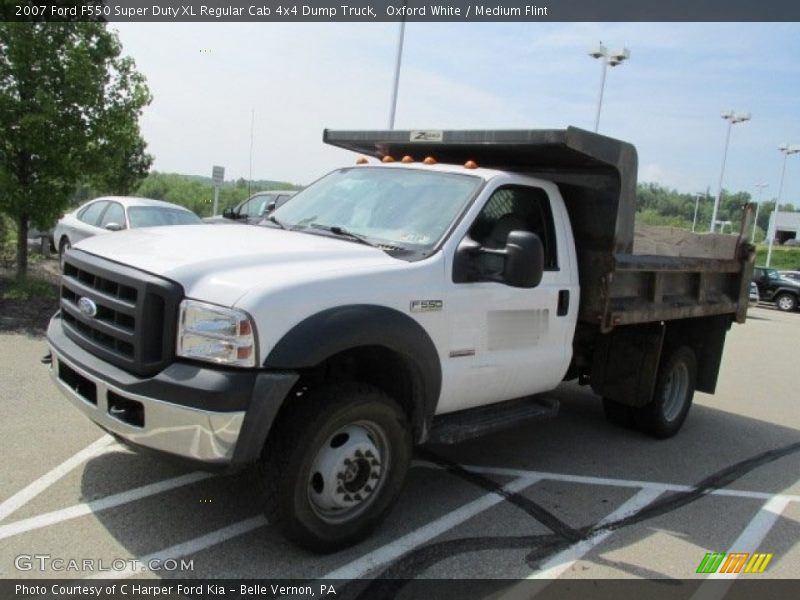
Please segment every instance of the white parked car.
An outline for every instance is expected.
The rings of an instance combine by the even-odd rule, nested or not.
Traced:
[[[86,203],[74,211],[64,215],[55,226],[53,237],[58,249],[61,263],[66,251],[76,243],[86,238],[125,229],[170,225],[202,224],[201,219],[193,212],[181,206],[167,202],[145,198],[109,196],[97,198]]]

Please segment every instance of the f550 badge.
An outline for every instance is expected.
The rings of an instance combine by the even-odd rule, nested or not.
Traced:
[[[426,312],[441,311],[443,307],[443,300],[412,300],[410,304],[410,311],[413,313]]]

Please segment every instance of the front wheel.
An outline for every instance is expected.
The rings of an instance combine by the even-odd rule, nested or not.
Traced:
[[[63,272],[65,253],[71,248],[71,244],[68,238],[64,237],[61,241],[59,245],[59,266]]]
[[[797,300],[795,296],[791,294],[787,293],[782,293],[777,296],[776,301],[776,305],[779,310],[787,312],[793,312],[797,307]]]
[[[643,432],[656,438],[667,438],[676,434],[685,420],[691,406],[695,389],[697,364],[695,352],[689,346],[682,346],[671,352],[667,351],[662,358],[654,389],[653,400],[648,404],[633,410],[634,419],[638,428]]]
[[[300,397],[293,397],[270,435],[259,468],[259,479],[264,489],[267,519],[289,539],[304,548],[317,552],[332,552],[359,542],[372,532],[388,513],[401,490],[412,454],[412,439],[406,415],[394,400],[378,389],[364,384],[339,384],[322,386]]]

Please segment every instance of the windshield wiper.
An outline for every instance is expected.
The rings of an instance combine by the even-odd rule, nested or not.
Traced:
[[[313,223],[309,226],[315,229],[317,229],[328,231],[336,235],[348,238],[354,241],[376,248],[381,248],[377,245],[364,236],[350,231],[338,226],[330,226],[317,223]]]
[[[269,221],[276,224],[277,225],[282,229],[287,230],[288,228],[274,216],[270,215],[265,218]]]

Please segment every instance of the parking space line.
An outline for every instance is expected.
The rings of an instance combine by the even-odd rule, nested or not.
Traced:
[[[162,562],[169,559],[179,559],[209,548],[269,524],[264,516],[259,515],[216,530],[209,533],[169,547],[136,559],[139,565],[146,567],[150,563],[157,560]],[[139,568],[130,567],[123,570],[112,570],[100,572],[87,577],[84,579],[122,579],[147,572]]]
[[[514,477],[538,477],[543,480],[547,480],[594,485],[604,485],[615,487],[644,488],[658,490],[665,492],[691,492],[696,490],[696,486],[659,482],[606,478],[590,476],[574,475],[497,467],[462,465],[464,469],[478,473]],[[774,498],[784,499],[788,502],[800,502],[800,495],[786,494],[777,494],[724,488],[708,490],[708,495],[715,495],[768,500]],[[427,467],[427,465],[420,463],[419,466]]]
[[[17,521],[0,526],[0,540],[90,514],[96,513],[139,500],[213,477],[210,473],[195,472],[185,475],[168,479],[97,499],[91,502],[78,504],[62,509],[37,515],[33,517]]]
[[[112,444],[115,440],[109,435],[105,435],[100,438],[18,492],[0,504],[0,522],[5,519],[14,512],[23,506],[79,465],[92,458],[116,449],[116,444]]]
[[[338,579],[354,579],[362,577],[376,568],[397,559],[415,548],[459,525],[480,513],[504,501],[506,497],[495,492],[489,492],[484,495],[403,536],[376,549],[326,574],[321,580]],[[502,491],[509,493],[516,493],[538,482],[539,477],[527,476],[518,478],[502,486]]]
[[[604,526],[628,517],[637,513],[661,495],[662,491],[655,488],[644,488],[637,493],[600,521],[595,527],[595,533],[583,540],[574,544],[551,558],[541,565],[539,570],[530,575],[527,579],[556,579],[570,568],[588,552],[611,535],[613,531],[609,529],[603,529]]]

